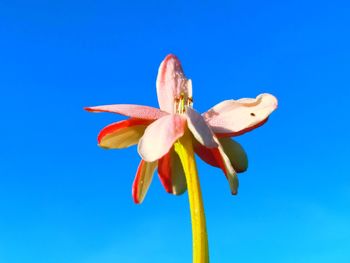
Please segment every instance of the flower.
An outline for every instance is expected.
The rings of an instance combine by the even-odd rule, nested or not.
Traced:
[[[209,164],[221,168],[229,181],[232,194],[236,194],[238,185],[237,172],[244,172],[248,167],[247,157],[241,145],[229,138],[240,135],[264,124],[271,112],[277,108],[277,99],[271,94],[262,94],[254,99],[227,100],[220,103],[201,115],[193,109],[192,86],[191,80],[186,78],[179,61],[175,55],[168,55],[160,65],[157,80],[157,92],[160,109],[147,106],[122,104],[91,107],[84,108],[92,112],[112,112],[130,117],[129,119],[111,124],[101,130],[98,136],[98,144],[105,149],[125,148],[138,143],[138,151],[142,159],[137,170],[133,185],[133,198],[136,203],[142,202],[151,182],[154,172],[158,168],[159,177],[167,192],[174,194],[182,194],[188,189],[192,226],[193,244],[193,263],[209,263],[209,257],[208,242],[203,204],[194,153]]]
[[[160,65],[156,85],[160,109],[147,106],[124,104],[98,106],[84,108],[89,112],[108,112],[120,114],[130,117],[129,119],[111,124],[101,130],[98,136],[98,145],[106,149],[119,149],[138,144],[138,151],[142,159],[139,165],[133,185],[133,198],[136,203],[142,202],[152,179],[154,171],[158,168],[159,177],[167,192],[178,195],[186,192],[186,182],[179,156],[175,153],[173,145],[179,138],[183,136],[187,128],[192,132],[195,153],[208,164],[221,168],[224,172],[229,181],[232,194],[237,194],[238,181],[236,172],[244,172],[247,168],[247,157],[242,146],[228,137],[237,136],[260,126],[266,122],[269,115],[277,106],[277,99],[271,94],[261,94],[255,99],[225,100],[201,115],[192,108],[193,103],[192,92],[192,81],[186,78],[179,60],[175,55],[168,55]]]

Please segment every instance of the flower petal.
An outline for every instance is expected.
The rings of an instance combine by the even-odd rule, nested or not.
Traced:
[[[221,168],[225,175],[228,180],[232,194],[237,194],[238,182],[238,180],[236,172],[232,165],[230,160],[229,158],[225,153],[225,151],[217,138],[215,136],[215,139],[217,142],[219,146],[216,148],[208,148],[204,146],[197,142],[194,142],[194,150],[199,157],[204,161],[213,166]]]
[[[157,167],[157,162],[147,162],[143,160],[141,160],[133,183],[132,190],[132,195],[135,203],[139,204],[143,201],[148,190],[153,177],[154,172]]]
[[[183,167],[180,159],[178,155],[175,151],[172,151],[172,155],[171,172],[172,176],[170,177],[172,178],[173,194],[178,195],[180,195],[184,193],[187,189],[186,177],[185,176]]]
[[[222,146],[225,153],[229,159],[232,165],[236,172],[240,173],[246,171],[248,167],[248,160],[246,152],[240,144],[234,140],[230,138],[223,138],[219,139],[220,143]]]
[[[239,143],[235,141],[230,138],[220,138],[219,141],[222,146],[225,153],[229,159],[233,168],[236,172],[241,173],[246,171],[248,166],[248,161],[247,156],[243,148]],[[213,166],[221,168],[212,151],[208,148],[204,146],[197,142],[194,142],[194,149],[197,155],[205,162]]]
[[[161,181],[164,187],[167,192],[172,194],[179,195],[185,192],[187,188],[186,180],[183,168],[180,160],[176,152],[172,149],[158,161],[158,174]]]
[[[158,161],[158,172],[159,178],[163,186],[168,193],[173,193],[172,190],[171,170],[171,150],[161,158]]]
[[[115,113],[135,118],[151,120],[155,120],[167,115],[167,113],[153,107],[139,105],[127,104],[116,104],[112,105],[108,105],[89,107],[83,108],[86,110],[90,112],[106,112]]]
[[[193,144],[195,153],[205,162],[210,165],[221,168],[215,157],[212,151],[213,148],[208,148],[204,146],[197,141],[195,139],[195,141]]]
[[[211,130],[208,125],[205,121],[203,117],[191,108],[187,106],[186,115],[188,127],[192,133],[195,138],[203,145],[209,148],[213,148],[218,147],[218,145],[215,141],[213,136],[214,136],[213,132]]]
[[[231,164],[230,160],[225,153],[220,143],[218,142],[219,143],[219,147],[213,151],[216,158],[223,170],[226,176],[230,186],[231,192],[234,196],[235,195],[237,194],[238,184],[238,179],[236,171],[234,169]]]
[[[186,120],[179,115],[167,115],[157,120],[148,126],[143,136],[140,140],[138,146],[138,151],[143,160],[150,162],[160,159],[163,156],[168,152],[176,140],[181,137],[184,133],[185,129],[185,124]]]
[[[142,136],[148,124],[149,124],[153,121],[131,118],[130,119],[114,123],[111,124],[103,128],[100,132],[98,136],[98,143],[100,147],[107,149],[115,149],[126,148],[133,145],[138,143],[139,140]]]
[[[160,109],[165,111],[169,113],[174,113],[174,104],[175,98],[180,97],[181,93],[188,97],[192,97],[192,87],[191,82],[188,81],[185,76],[180,62],[178,58],[174,55],[170,54],[163,60],[159,68],[158,73],[156,84],[157,88],[157,93]]]
[[[265,123],[268,117],[277,107],[277,100],[272,94],[261,94],[255,99],[226,100],[218,104],[202,115],[203,116],[212,129],[215,134],[220,137],[227,136],[233,136],[240,135],[255,128],[256,128]]]

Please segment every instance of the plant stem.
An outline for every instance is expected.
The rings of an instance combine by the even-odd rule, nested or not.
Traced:
[[[179,156],[182,163],[186,178],[189,199],[191,218],[192,227],[193,249],[193,263],[209,263],[208,239],[207,236],[205,216],[200,186],[196,164],[194,156],[192,141],[190,134],[187,131],[184,136],[178,140],[175,144],[175,150]]]

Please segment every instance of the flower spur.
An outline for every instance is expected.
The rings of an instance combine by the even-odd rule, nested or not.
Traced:
[[[193,263],[209,262],[208,247],[204,211],[194,155],[195,153],[208,164],[221,168],[228,180],[232,194],[236,194],[238,185],[237,172],[244,172],[248,167],[247,157],[242,146],[229,138],[242,134],[260,126],[266,122],[271,112],[277,108],[277,99],[271,94],[261,94],[255,99],[225,100],[201,115],[193,109],[192,86],[191,80],[185,77],[181,64],[177,57],[169,54],[160,65],[156,83],[158,100],[160,109],[147,106],[124,104],[108,105],[84,108],[91,112],[108,112],[120,114],[130,117],[129,119],[111,124],[102,129],[98,136],[98,145],[106,149],[112,149],[125,148],[138,143],[138,151],[142,159],[137,170],[132,189],[133,198],[136,203],[141,203],[146,194],[156,169],[163,185],[167,192],[178,195],[184,193],[188,189],[191,214],[193,238]]]

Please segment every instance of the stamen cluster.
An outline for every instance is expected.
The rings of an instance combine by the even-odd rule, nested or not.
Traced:
[[[178,114],[182,114],[186,112],[186,107],[192,107],[193,103],[193,101],[192,97],[189,97],[187,96],[183,93],[181,93],[180,96],[175,98],[174,103],[174,112]]]

